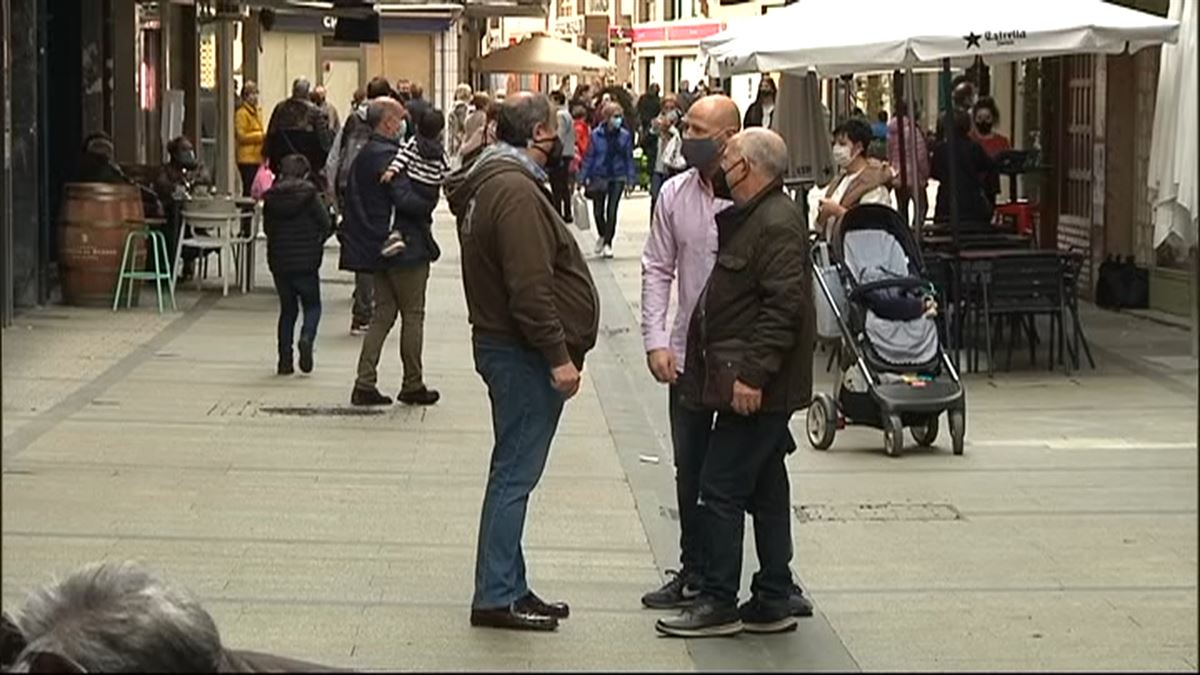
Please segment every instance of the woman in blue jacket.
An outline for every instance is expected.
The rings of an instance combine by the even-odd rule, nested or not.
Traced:
[[[619,202],[627,185],[635,182],[636,170],[633,158],[633,141],[631,132],[624,127],[623,109],[619,104],[611,103],[605,108],[603,122],[592,131],[589,146],[579,174],[580,183],[585,186],[585,194],[593,201],[593,213],[599,235],[594,252],[606,258],[613,258],[612,243],[615,234]]]

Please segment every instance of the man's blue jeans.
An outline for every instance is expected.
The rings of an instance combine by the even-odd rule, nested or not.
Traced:
[[[552,440],[562,412],[565,399],[552,385],[549,365],[540,352],[517,345],[476,338],[474,349],[476,369],[487,386],[492,410],[494,445],[478,536],[473,609],[489,609],[505,607],[529,593],[521,541],[529,497],[543,474]]]

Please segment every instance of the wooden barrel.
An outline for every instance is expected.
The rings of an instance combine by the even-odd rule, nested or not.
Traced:
[[[60,216],[58,234],[60,280],[64,304],[90,306],[111,306],[120,268],[126,236],[130,231],[140,228],[144,217],[141,197],[137,188],[129,185],[96,183],[73,183],[64,185],[64,201]],[[142,269],[146,247],[140,243],[136,248],[136,269]]]

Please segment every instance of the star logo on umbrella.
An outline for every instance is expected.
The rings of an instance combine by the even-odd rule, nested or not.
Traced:
[[[962,38],[966,41],[966,48],[968,49],[972,47],[979,48],[981,47],[980,42],[982,36],[972,32]]]

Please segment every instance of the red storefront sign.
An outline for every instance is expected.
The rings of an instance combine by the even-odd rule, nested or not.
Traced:
[[[610,40],[618,40],[629,41],[634,44],[652,42],[658,43],[669,42],[695,42],[720,32],[725,28],[724,23],[717,21],[701,23],[644,25],[627,28],[616,26],[610,26],[609,31]]]

